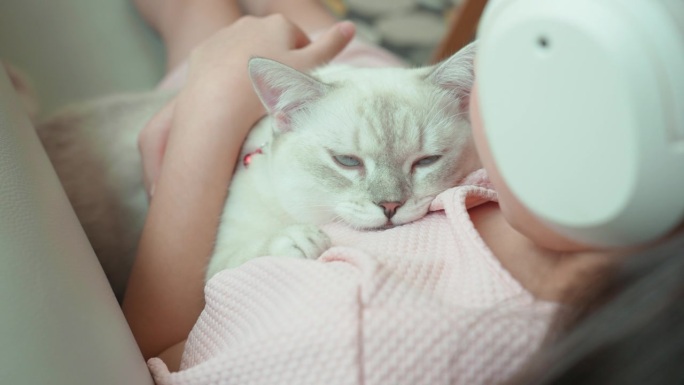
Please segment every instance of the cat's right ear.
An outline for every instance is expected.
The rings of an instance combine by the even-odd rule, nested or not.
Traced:
[[[452,94],[459,104],[459,108],[464,116],[468,116],[470,97],[470,93],[474,83],[474,60],[478,43],[474,42],[469,44],[447,59],[433,67],[428,76],[428,80],[440,88],[446,90]]]
[[[284,132],[291,130],[291,122],[293,114],[304,107],[309,103],[318,100],[327,93],[329,86],[308,75],[273,60],[256,57],[249,60],[249,74],[256,92],[267,111],[275,120],[277,128]]]

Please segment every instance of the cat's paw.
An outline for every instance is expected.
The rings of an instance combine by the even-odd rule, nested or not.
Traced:
[[[306,258],[313,259],[317,258],[326,250],[330,247],[331,243],[329,237],[317,227],[312,225],[294,225],[286,228],[271,238],[268,243],[267,248],[268,255]]]

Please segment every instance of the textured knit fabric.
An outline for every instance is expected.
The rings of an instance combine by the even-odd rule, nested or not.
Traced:
[[[382,231],[359,232],[340,225],[325,226],[335,245],[317,260],[269,257],[255,259],[238,268],[219,273],[207,284],[206,307],[189,336],[180,372],[170,374],[161,359],[150,359],[149,366],[158,384],[294,384],[339,385],[496,384],[512,376],[539,346],[545,335],[556,305],[536,300],[513,279],[483,242],[469,218],[468,208],[497,198],[481,170],[467,178],[464,184],[443,193],[435,199],[427,216],[416,222]]]

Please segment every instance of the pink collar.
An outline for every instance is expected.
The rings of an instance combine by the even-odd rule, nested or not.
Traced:
[[[263,154],[263,148],[269,143],[265,143],[253,151],[246,154],[243,158],[243,164],[246,169],[252,161],[253,156],[257,155],[258,154]]]

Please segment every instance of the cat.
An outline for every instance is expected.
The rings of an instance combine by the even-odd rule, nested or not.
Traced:
[[[249,74],[257,94],[269,114],[252,129],[243,146],[241,160],[231,182],[213,253],[207,268],[206,279],[225,269],[238,266],[253,258],[265,255],[316,258],[331,245],[328,236],[317,227],[333,220],[361,230],[380,230],[414,221],[426,215],[432,199],[480,166],[473,145],[468,114],[469,93],[473,83],[474,42],[438,65],[419,68],[357,68],[330,64],[306,74],[269,59],[255,57],[249,61]],[[173,95],[154,93],[118,96],[62,113],[37,127],[39,134],[81,222],[109,276],[124,273],[113,284],[121,295],[144,220],[147,204],[142,182],[140,161],[136,144],[138,132],[150,117]]]

